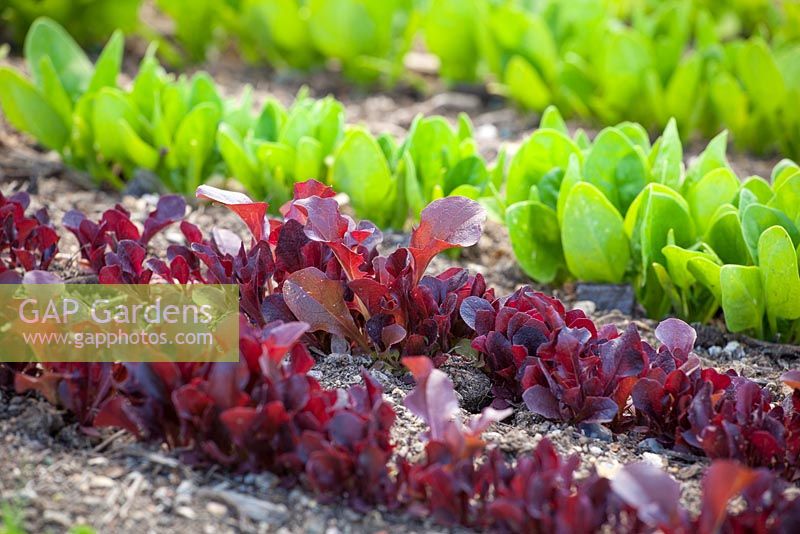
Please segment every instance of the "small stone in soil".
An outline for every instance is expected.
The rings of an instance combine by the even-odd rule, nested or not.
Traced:
[[[618,310],[627,315],[632,315],[634,308],[634,295],[633,288],[629,285],[597,284],[579,283],[576,287],[576,300],[582,301],[587,300],[595,302],[597,311],[605,311]]]
[[[605,426],[595,423],[582,423],[578,425],[578,430],[585,436],[589,438],[597,439],[608,442],[612,441],[613,435],[611,431]]]

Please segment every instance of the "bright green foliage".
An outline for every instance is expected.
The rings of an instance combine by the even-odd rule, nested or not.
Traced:
[[[225,120],[220,126],[216,139],[217,147],[230,174],[240,182],[253,197],[267,199],[274,210],[291,198],[294,183],[311,179],[325,181],[327,173],[326,158],[330,157],[343,136],[344,126],[344,109],[341,103],[329,97],[321,100],[313,100],[302,91],[288,111],[277,101],[268,99],[258,117],[253,121],[247,112],[238,126]]]
[[[630,252],[628,239],[623,230],[623,221],[618,211],[599,189],[588,182],[579,182],[568,193],[564,211],[569,214],[570,222],[562,228],[561,237],[564,245],[567,267],[579,278],[616,283],[621,282],[627,268]]]
[[[165,73],[153,56],[154,48],[145,55],[130,89],[123,89],[116,83],[122,61],[123,39],[121,33],[114,33],[94,66],[66,31],[50,19],[39,19],[33,24],[25,42],[25,55],[33,80],[29,81],[11,68],[0,68],[0,78],[7,82],[0,87],[0,103],[8,119],[15,127],[32,135],[47,147],[60,152],[65,161],[76,168],[87,171],[94,177],[119,186],[139,168],[155,173],[169,189],[189,193],[207,178],[220,162],[215,148],[216,131],[221,120],[236,117],[238,110],[234,102],[223,102],[212,81],[205,73],[175,79]]]
[[[787,159],[776,166],[769,181],[755,175],[741,181],[726,162],[726,135],[718,135],[687,169],[683,163],[682,145],[672,120],[652,148],[646,135],[635,124],[625,123],[603,130],[583,148],[569,137],[558,114],[552,108],[545,112],[542,128],[533,133],[513,157],[508,174],[505,218],[514,250],[524,271],[539,282],[560,282],[570,277],[588,281],[633,283],[640,302],[654,318],[671,313],[692,321],[707,321],[722,307],[729,329],[790,342],[800,341],[800,166]]]
[[[266,61],[276,66],[305,69],[322,65],[330,59],[339,62],[346,76],[358,82],[373,82],[378,79],[392,83],[403,74],[402,61],[410,47],[418,26],[419,14],[413,7],[413,0],[196,0],[157,0],[158,7],[175,21],[177,39],[190,60],[203,60],[213,46],[223,47],[236,44],[246,58],[252,61]]]
[[[670,116],[675,118],[677,129],[685,135],[697,131],[706,135],[726,127],[738,145],[759,151],[778,150],[800,157],[800,108],[795,104],[800,96],[800,45],[798,11],[791,2],[781,3],[758,0],[753,2],[669,0],[647,0],[632,2],[581,0],[566,2],[558,0],[471,0],[455,18],[451,1],[431,0],[426,15],[425,36],[431,50],[442,58],[442,75],[449,80],[468,81],[487,71],[502,83],[506,94],[524,108],[540,112],[553,103],[568,115],[596,119],[607,125],[626,120],[637,121],[649,128],[662,126]],[[458,31],[442,33],[450,24],[458,24]]]
[[[5,30],[9,32],[8,38],[21,44],[32,23],[39,17],[47,17],[56,21],[61,25],[82,45],[96,45],[101,43],[117,29],[127,32],[136,30],[138,23],[138,11],[142,0],[4,0],[0,5],[0,39]]]
[[[466,115],[461,115],[456,129],[441,117],[416,117],[404,141],[399,144],[391,137],[382,136],[376,140],[364,130],[356,128],[347,132],[344,141],[335,152],[330,173],[330,182],[336,190],[348,194],[358,215],[370,219],[383,226],[401,228],[409,218],[414,219],[429,202],[445,196],[465,196],[494,206],[491,210],[498,212],[502,210],[498,193],[503,181],[503,157],[499,158],[497,166],[490,169],[477,152],[470,122]]]
[[[363,129],[345,127],[344,106],[332,97],[314,101],[303,89],[288,109],[272,98],[267,100],[258,114],[253,114],[252,89],[247,86],[238,100],[222,98],[209,74],[200,72],[189,78],[168,76],[154,57],[153,47],[146,54],[129,90],[117,85],[124,44],[122,33],[114,34],[94,66],[62,27],[45,18],[35,22],[26,40],[26,54],[33,81],[11,68],[0,68],[0,104],[11,125],[33,136],[46,147],[58,151],[67,163],[121,188],[139,169],[154,173],[167,189],[189,194],[215,174],[236,179],[255,198],[267,200],[275,213],[291,197],[294,184],[311,178],[330,183],[349,196],[356,213],[383,226],[402,228],[407,220],[416,218],[425,205],[442,196],[458,195],[480,200],[499,219],[505,207],[499,194],[504,178],[504,156],[500,155],[497,166],[490,169],[478,154],[469,117],[462,115],[454,127],[441,117],[417,117],[402,143],[387,135],[376,138]]]

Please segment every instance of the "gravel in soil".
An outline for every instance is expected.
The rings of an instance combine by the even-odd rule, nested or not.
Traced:
[[[67,415],[35,397],[0,395],[0,499],[21,508],[29,531],[61,531],[84,522],[103,532],[375,532],[425,532],[442,529],[409,517],[377,511],[362,516],[337,503],[323,504],[302,490],[282,488],[270,474],[235,475],[214,470],[191,470],[179,462],[175,454],[155,446],[136,443],[125,434],[104,433],[101,439],[85,437]],[[503,142],[514,148],[535,125],[533,117],[522,115],[483,94],[446,92],[427,98],[408,90],[368,94],[350,89],[335,78],[322,74],[306,78],[282,78],[233,62],[218,61],[209,68],[226,94],[239,95],[243,82],[254,84],[256,102],[269,94],[288,104],[302,84],[308,84],[315,96],[331,93],[345,102],[349,122],[363,122],[372,132],[403,134],[417,113],[439,113],[454,121],[460,110],[472,116],[482,154],[491,160]],[[708,461],[663,451],[631,434],[612,436],[597,427],[584,434],[569,425],[548,422],[522,409],[484,435],[512,457],[535,446],[545,436],[564,454],[579,453],[585,470],[592,464],[603,474],[611,477],[622,465],[636,461],[647,461],[665,469],[683,484],[682,500],[690,509],[697,510],[700,477]],[[53,154],[42,154],[27,140],[0,123],[0,189],[4,194],[21,189],[32,191],[34,207],[46,206],[58,226],[65,212],[75,208],[94,218],[119,201],[139,222],[155,207],[156,196],[136,198],[90,188],[86,177],[66,169]],[[393,401],[399,417],[393,434],[398,454],[413,457],[423,452],[419,435],[424,426],[402,406],[402,398],[412,387],[411,380],[386,364],[357,356],[338,354],[321,357],[312,372],[327,387],[344,387],[360,380],[359,371],[366,366],[384,385],[387,397]],[[731,369],[777,389],[777,377],[797,361],[797,351],[726,334],[715,325],[700,328],[699,353],[706,364]],[[483,274],[502,296],[529,282],[515,262],[504,226],[490,221],[478,245],[456,257],[444,255],[431,263],[431,273],[456,264]],[[613,323],[623,328],[633,321],[652,343],[655,323],[638,314],[604,310],[615,306],[606,302],[595,303],[571,285],[554,291],[541,286],[573,306],[582,308],[599,324]],[[487,405],[489,381],[468,362],[453,359],[444,367],[453,379],[466,415]],[[205,228],[217,225],[245,234],[239,219],[220,206],[194,205],[188,220]],[[66,278],[80,275],[77,241],[61,228],[62,247],[53,267]],[[732,162],[740,176],[756,173],[767,177],[774,161],[735,156]],[[168,243],[183,241],[179,232],[172,228],[152,241],[153,250],[163,250]],[[408,240],[405,234],[386,234],[386,246],[393,247]],[[697,154],[703,147],[692,143],[687,152]],[[135,64],[128,63],[125,71],[135,73]]]

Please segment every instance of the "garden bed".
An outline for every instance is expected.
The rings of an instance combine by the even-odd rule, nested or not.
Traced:
[[[104,430],[100,438],[87,438],[67,414],[31,395],[14,397],[0,391],[0,456],[15,459],[13,468],[0,470],[0,498],[23,510],[24,524],[30,531],[61,530],[82,522],[102,531],[150,531],[199,532],[252,531],[361,532],[365,531],[422,532],[441,529],[432,522],[378,510],[362,515],[337,502],[325,504],[302,489],[281,488],[279,479],[271,474],[235,475],[219,470],[190,469],[178,461],[178,454],[156,446],[139,444],[128,435]],[[344,103],[349,123],[362,123],[373,133],[405,134],[417,114],[440,114],[455,123],[459,112],[467,112],[475,126],[475,137],[482,156],[492,161],[503,144],[513,151],[536,124],[534,117],[523,115],[482,91],[440,92],[428,97],[411,88],[367,94],[325,73],[306,78],[275,77],[226,57],[206,66],[225,96],[237,96],[245,83],[254,85],[254,104],[259,106],[268,94],[288,106],[302,85],[308,85],[314,97],[331,94]],[[584,435],[573,425],[549,422],[521,408],[511,417],[493,426],[483,437],[512,458],[532,449],[546,436],[562,454],[580,453],[583,475],[593,465],[601,475],[612,477],[625,464],[642,461],[666,470],[681,483],[683,504],[693,513],[699,512],[701,478],[709,459],[668,451],[632,433]],[[76,208],[93,220],[117,202],[131,212],[133,221],[141,221],[155,208],[156,195],[124,196],[112,191],[91,189],[86,177],[65,168],[55,156],[43,153],[4,124],[0,128],[0,192],[29,191],[33,208],[46,207],[57,227],[65,213]],[[784,396],[778,376],[798,363],[796,348],[763,343],[725,333],[719,320],[699,330],[698,353],[704,364],[722,371],[731,369],[769,388],[778,399]],[[380,362],[345,354],[316,355],[317,365],[309,372],[325,387],[344,387],[361,381],[360,370],[366,366],[378,380],[398,415],[392,434],[398,456],[420,457],[423,446],[417,435],[425,428],[403,405],[402,399],[414,386],[407,373]],[[442,255],[431,264],[430,271],[440,272],[451,265],[482,274],[500,296],[531,283],[516,264],[505,227],[489,220],[478,244],[457,257]],[[655,324],[629,302],[618,303],[626,310],[600,309],[594,302],[580,299],[581,289],[571,286],[556,290],[532,284],[583,310],[599,325],[612,323],[622,330],[634,322],[644,338],[653,343]],[[475,414],[490,402],[489,380],[468,362],[455,357],[442,368],[453,380],[462,407]],[[94,281],[78,270],[78,242],[65,232],[51,270],[73,284]],[[223,227],[244,236],[246,227],[222,206],[194,205],[187,220],[203,228]],[[735,153],[730,163],[739,176],[768,175],[776,160],[762,160]],[[151,242],[155,250],[183,240],[173,227]],[[392,247],[408,241],[407,233],[386,234],[383,245]],[[129,82],[138,62],[128,57],[125,80]],[[696,155],[704,148],[699,143],[687,146],[686,153]],[[23,62],[13,57],[0,62],[20,68]]]

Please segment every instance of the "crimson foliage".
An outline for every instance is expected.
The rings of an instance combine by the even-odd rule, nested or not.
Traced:
[[[691,327],[676,319],[668,319],[659,325],[655,333],[662,345],[656,350],[643,340],[632,324],[622,333],[612,326],[599,329],[579,310],[566,311],[560,302],[528,288],[523,288],[506,299],[491,300],[473,297],[464,300],[460,314],[477,335],[472,346],[484,355],[486,372],[492,380],[496,406],[523,402],[531,411],[549,419],[578,423],[606,423],[616,430],[634,427],[674,448],[715,458],[736,459],[751,467],[768,467],[780,471],[790,480],[799,478],[798,460],[800,449],[799,380],[791,372],[784,381],[796,391],[785,406],[778,405],[767,390],[732,371],[720,373],[712,368],[703,368],[698,357],[692,352],[696,335]]]
[[[694,531],[704,534],[720,532],[796,532],[800,524],[800,498],[790,498],[786,492],[788,484],[772,471],[764,469],[752,470],[736,462],[724,460],[714,462],[702,481],[701,514],[693,519],[680,502],[680,485],[671,476],[649,464],[640,463],[628,465],[610,481],[593,471],[579,480],[575,475],[580,463],[578,456],[562,457],[545,438],[531,452],[522,454],[515,462],[507,460],[497,448],[487,449],[479,436],[488,425],[505,417],[511,411],[488,408],[464,425],[461,421],[452,382],[426,358],[405,358],[404,362],[417,380],[416,389],[406,397],[405,405],[428,424],[424,458],[416,463],[401,458],[399,478],[400,499],[418,514],[432,516],[445,525],[459,524],[495,532],[596,532],[600,531],[685,533]],[[739,496],[743,502],[734,512],[729,511],[728,505]],[[790,375],[786,380],[796,380],[798,375]]]
[[[419,515],[430,515],[445,525],[460,524],[502,532],[548,532],[553,531],[588,532],[597,530],[607,519],[608,481],[593,473],[579,482],[574,476],[580,460],[575,456],[562,458],[549,441],[543,439],[531,453],[524,455],[514,464],[507,461],[497,448],[488,451],[480,436],[489,425],[510,415],[511,409],[499,410],[490,407],[462,424],[452,381],[441,371],[434,368],[430,359],[422,357],[411,357],[403,360],[416,379],[418,385],[405,399],[406,407],[426,422],[430,429],[426,435],[425,458],[417,463],[401,459],[399,479],[402,498]]]
[[[79,243],[81,255],[93,271],[97,273],[101,283],[124,283],[128,284],[149,283],[153,271],[143,268],[147,244],[157,233],[185,217],[186,203],[182,197],[170,195],[160,198],[154,211],[149,214],[141,231],[131,219],[128,211],[120,205],[105,211],[97,223],[91,221],[83,214],[75,210],[65,213],[63,220],[64,227],[75,235]]]
[[[356,507],[391,501],[394,489],[387,467],[392,449],[389,432],[395,416],[392,407],[383,400],[381,386],[364,371],[364,386],[353,386],[346,391],[325,389],[307,373],[315,363],[306,347],[298,342],[309,327],[304,323],[271,323],[262,328],[253,328],[242,315],[240,329],[240,363],[127,363],[115,378],[116,395],[106,403],[94,421],[95,426],[113,426],[125,428],[142,437],[164,442],[185,450],[184,459],[193,464],[217,463],[239,471],[268,470],[291,477],[304,479],[310,487],[325,495],[347,495]]]
[[[382,354],[423,355],[434,357],[439,364],[456,340],[470,333],[457,311],[465,298],[475,295],[493,297],[481,275],[470,276],[465,269],[450,269],[436,276],[426,276],[424,273],[431,260],[443,249],[473,245],[479,238],[485,211],[475,202],[459,196],[437,200],[421,212],[420,225],[413,230],[408,247],[400,247],[386,257],[377,253],[383,234],[369,221],[358,222],[341,213],[332,190],[313,179],[296,185],[294,198],[281,208],[285,222],[266,220],[266,205],[242,195],[204,186],[198,189],[197,195],[223,204],[240,216],[250,230],[253,243],[248,247],[238,242],[231,243],[218,233],[208,244],[198,238],[190,248],[172,249],[170,261],[174,264],[180,257],[189,265],[206,264],[206,272],[195,276],[203,281],[225,281],[240,284],[242,289],[242,309],[254,323],[300,320],[308,323],[319,345],[327,349],[332,338],[341,338],[364,349],[370,349]],[[174,265],[150,264],[166,278],[174,277]],[[181,272],[187,272],[180,259]]]
[[[28,193],[20,192],[7,198],[0,194],[0,283],[18,283],[22,280],[18,271],[46,270],[54,258],[58,250],[58,236],[51,224],[46,209],[42,208],[29,217],[25,213],[31,203]]]

